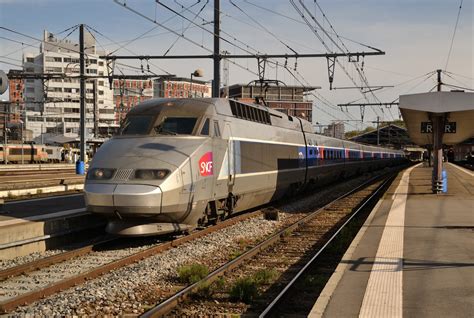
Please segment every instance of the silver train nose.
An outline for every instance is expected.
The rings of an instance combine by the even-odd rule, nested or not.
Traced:
[[[86,203],[89,211],[98,213],[109,214],[130,215],[136,216],[143,215],[157,214],[161,213],[162,193],[160,187],[147,185],[125,184],[110,184],[86,183],[84,190]]]

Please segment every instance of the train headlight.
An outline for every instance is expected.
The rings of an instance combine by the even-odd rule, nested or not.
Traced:
[[[94,180],[106,180],[111,179],[115,171],[115,169],[100,168],[94,168],[90,170],[89,170],[87,174],[87,179]]]
[[[169,170],[163,169],[139,169],[141,170],[136,170],[135,173],[134,177],[135,179],[148,180],[161,180],[165,178],[170,172]]]

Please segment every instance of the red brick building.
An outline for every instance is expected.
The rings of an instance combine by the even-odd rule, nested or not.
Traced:
[[[141,102],[153,98],[153,82],[150,80],[114,80],[113,85],[113,91],[115,110],[115,118],[118,125],[130,110],[132,108]]]
[[[23,79],[9,79],[9,99],[10,103],[9,112],[10,112],[9,117],[9,123],[13,123],[16,124],[20,122],[21,114],[24,108],[24,98],[23,96],[25,87]],[[20,75],[24,72],[21,70],[10,70],[9,74],[16,75]]]
[[[312,122],[312,109],[313,101],[305,99],[305,94],[317,88],[318,87],[286,86],[270,86],[262,91],[260,85],[245,85],[237,84],[229,87],[229,98],[237,99],[247,102],[255,102],[255,98],[263,96],[268,106],[279,111],[292,116],[296,116]]]
[[[179,77],[174,78],[158,79],[154,81],[154,98],[176,98],[199,97],[211,97],[211,84],[207,82],[194,79],[185,78]]]

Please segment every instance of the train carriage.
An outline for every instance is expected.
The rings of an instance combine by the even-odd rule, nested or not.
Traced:
[[[226,99],[158,99],[144,102],[131,110],[117,135],[103,145],[95,155],[86,178],[85,194],[88,211],[105,215],[110,219],[106,231],[126,235],[147,235],[193,229],[197,225],[224,218],[230,214],[258,206],[279,198],[289,192],[294,192],[313,184],[321,185],[338,178],[400,162],[401,152],[377,147],[363,146],[359,144],[314,134],[309,122],[260,105],[253,105]]]

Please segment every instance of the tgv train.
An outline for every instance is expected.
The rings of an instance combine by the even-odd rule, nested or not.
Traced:
[[[231,214],[264,204],[310,185],[321,185],[336,179],[396,164],[403,160],[403,152],[378,147],[366,146],[355,143],[314,134],[309,122],[260,105],[247,104],[227,99],[209,98],[205,99],[157,99],[146,101],[132,109],[128,114],[117,135],[103,145],[94,156],[86,178],[85,189],[86,204],[89,211],[107,216],[109,220],[106,230],[110,233],[126,235],[148,235],[190,230],[199,225],[222,219]]]

